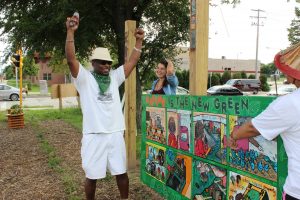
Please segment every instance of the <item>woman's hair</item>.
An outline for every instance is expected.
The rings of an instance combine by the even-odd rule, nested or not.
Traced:
[[[166,59],[162,59],[162,61],[161,59],[159,63],[163,65],[165,68],[166,69],[167,69],[168,63],[168,61]],[[163,85],[164,86],[166,86],[168,83],[167,78],[165,75],[165,79]]]

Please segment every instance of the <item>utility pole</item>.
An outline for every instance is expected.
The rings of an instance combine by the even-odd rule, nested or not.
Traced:
[[[260,12],[265,12],[264,10],[256,9],[250,9],[253,11],[257,12],[257,16],[249,16],[252,18],[256,18],[257,20],[257,22],[252,22],[252,25],[256,25],[257,27],[257,31],[256,46],[256,53],[255,68],[255,77],[257,80],[258,76],[258,54],[259,38],[259,27],[264,25],[259,23],[261,18],[265,18],[267,17],[262,17],[260,16]]]

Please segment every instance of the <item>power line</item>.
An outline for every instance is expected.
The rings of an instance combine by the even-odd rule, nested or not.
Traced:
[[[265,18],[267,17],[262,17],[260,16],[260,12],[265,12],[264,10],[258,9],[251,9],[252,11],[257,12],[257,16],[249,16],[252,18],[256,18],[257,20],[257,22],[252,22],[252,26],[253,25],[257,26],[257,31],[256,46],[256,55],[255,70],[255,77],[257,80],[258,76],[258,52],[259,36],[259,27],[264,25],[262,24],[260,24],[260,19]]]

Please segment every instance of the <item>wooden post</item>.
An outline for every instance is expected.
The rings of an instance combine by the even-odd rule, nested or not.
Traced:
[[[61,86],[62,85],[58,84],[57,93],[58,93],[59,103],[59,109],[62,110],[62,91]]]
[[[189,87],[191,95],[207,95],[207,88],[208,66],[208,37],[209,15],[209,0],[191,0],[191,28],[190,26],[191,33],[191,37],[190,60],[190,78],[189,83],[190,87]]]
[[[136,126],[136,69],[133,69],[130,75],[125,82],[125,117],[126,125],[125,138],[127,153],[127,163],[128,169],[134,169],[136,166],[136,135],[137,131]],[[128,61],[131,53],[134,47],[136,40],[134,36],[134,32],[136,28],[136,21],[128,20],[125,23],[125,60]]]

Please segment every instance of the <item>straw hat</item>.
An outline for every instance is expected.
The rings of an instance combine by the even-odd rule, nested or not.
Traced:
[[[94,60],[98,60],[113,61],[107,48],[99,47],[97,48],[93,51],[92,55],[89,60],[91,61]]]
[[[277,68],[283,73],[289,76],[298,80],[300,80],[300,43],[297,44],[282,51],[277,54],[274,59],[274,62]]]

